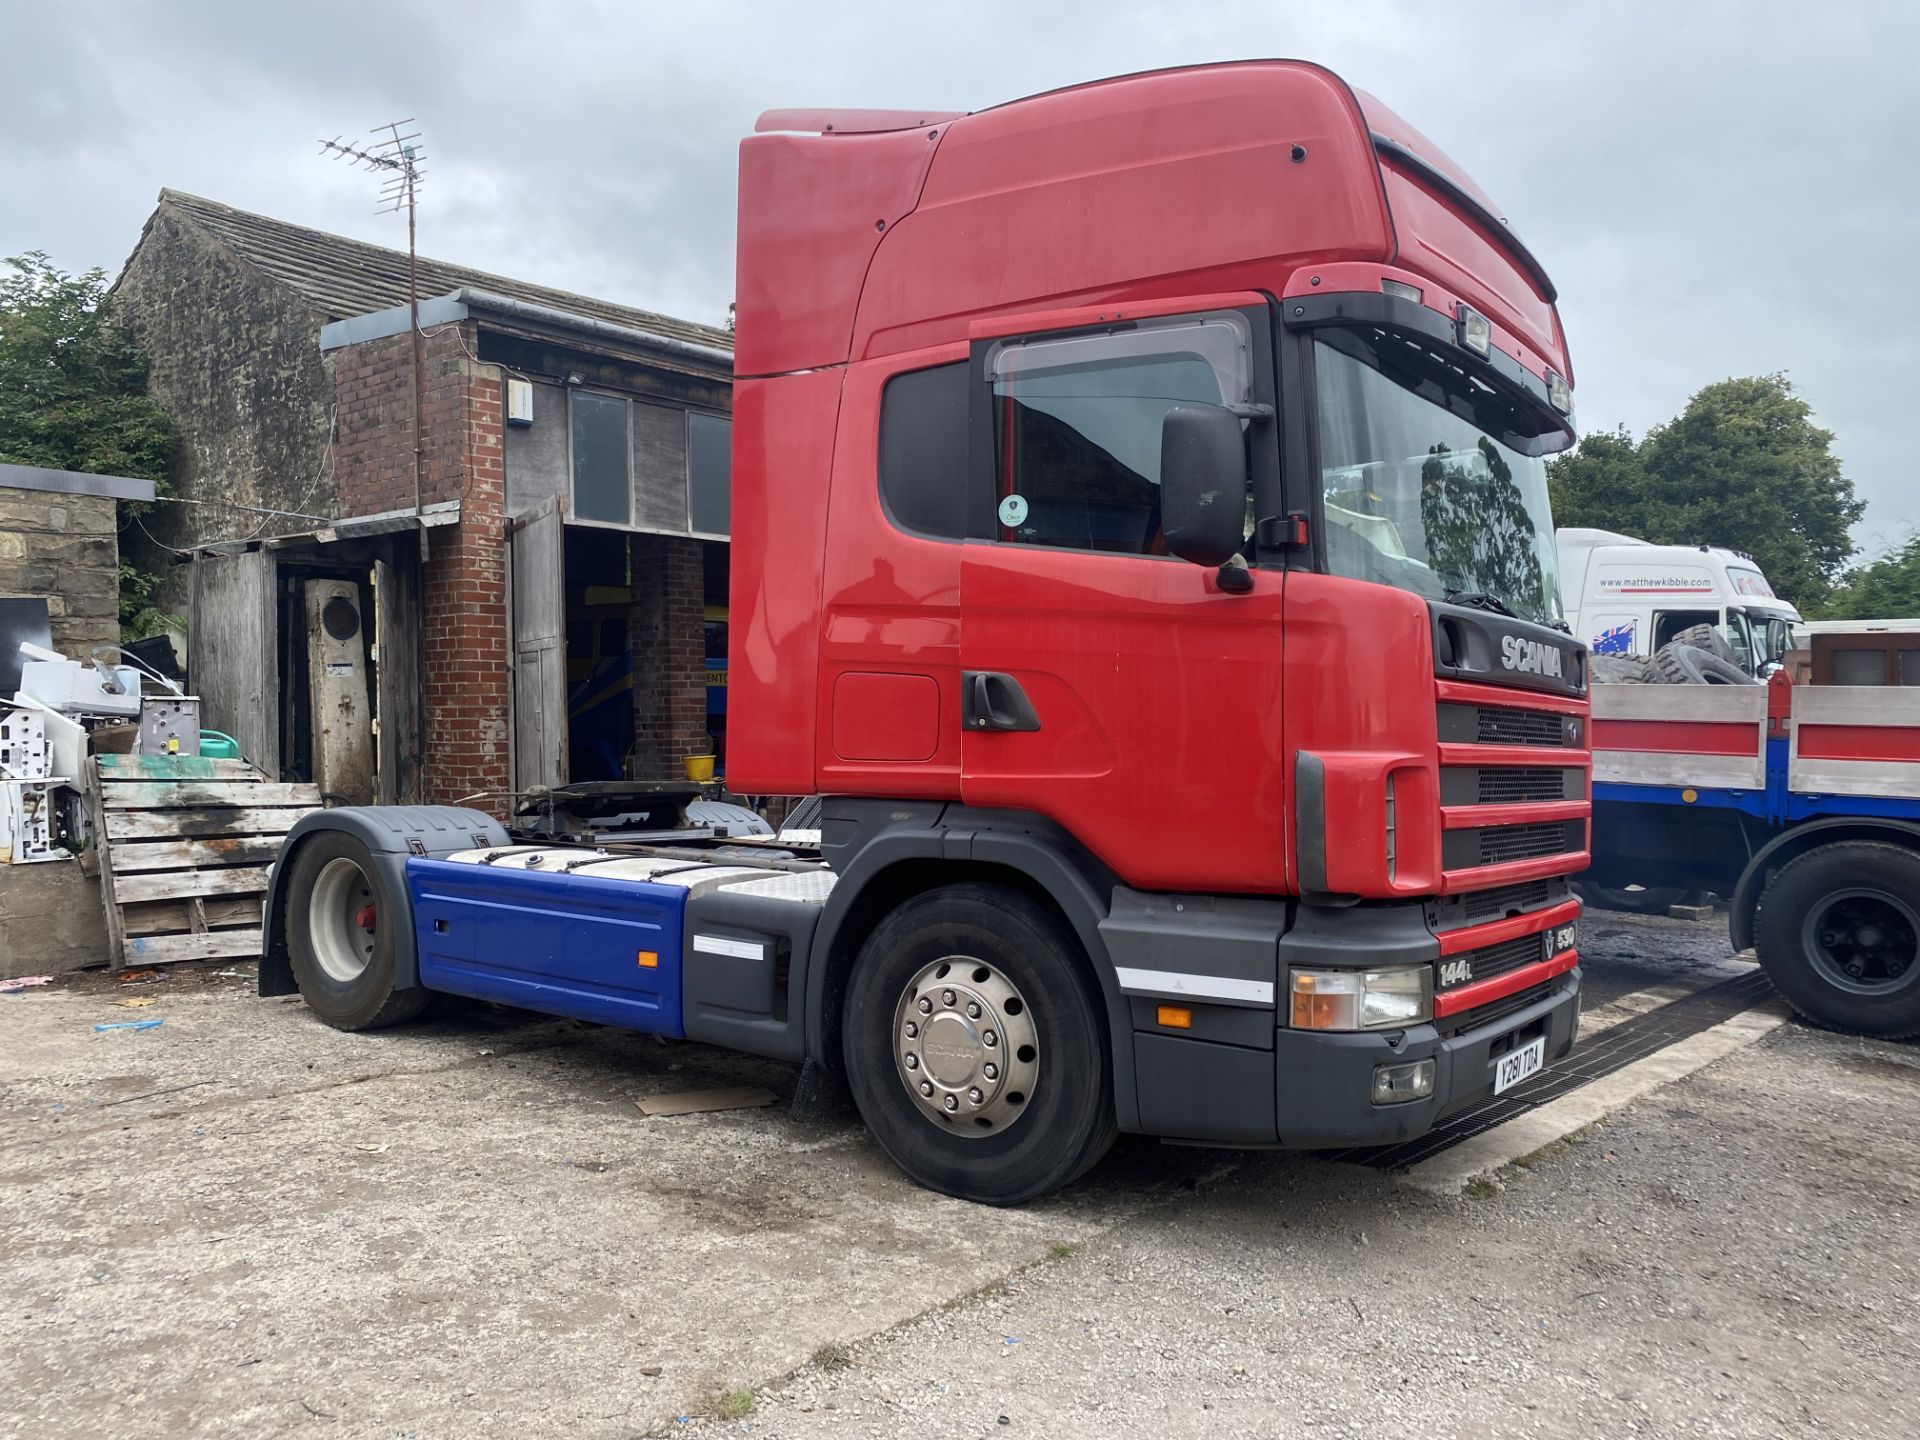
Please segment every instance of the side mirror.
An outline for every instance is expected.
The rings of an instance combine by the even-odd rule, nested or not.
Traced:
[[[1201,404],[1185,404],[1172,406],[1164,416],[1161,440],[1160,498],[1162,531],[1169,552],[1196,565],[1218,567],[1240,551],[1245,535],[1247,460],[1240,419],[1225,407]]]

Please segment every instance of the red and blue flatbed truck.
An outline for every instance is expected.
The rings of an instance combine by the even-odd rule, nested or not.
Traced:
[[[976,1201],[1017,1204],[1072,1181],[1124,1131],[1227,1147],[1345,1147],[1401,1141],[1523,1079],[1572,1047],[1580,984],[1569,876],[1588,865],[1587,652],[1562,628],[1543,457],[1571,443],[1571,371],[1548,277],[1474,182],[1400,118],[1312,63],[1248,62],[1160,71],[1074,87],[975,113],[773,111],[740,148],[728,778],[736,792],[823,795],[818,851],[519,847],[491,817],[453,808],[333,809],[292,830],[272,879],[262,993],[301,992],[321,1019],[350,1029],[397,1021],[446,991],[800,1062],[800,1086],[845,1084],[879,1144],[916,1182]]]

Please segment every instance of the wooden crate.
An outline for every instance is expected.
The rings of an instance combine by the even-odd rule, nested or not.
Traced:
[[[99,755],[90,760],[88,780],[108,932],[116,970],[186,960],[259,957],[261,951],[263,904],[269,867],[293,822],[321,806],[316,786],[274,782],[248,762],[185,756]]]

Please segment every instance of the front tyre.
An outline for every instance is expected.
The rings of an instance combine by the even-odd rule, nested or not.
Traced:
[[[1753,926],[1757,957],[1778,991],[1804,1017],[1827,1028],[1894,1040],[1920,1034],[1920,851],[1876,841],[1846,841],[1821,845],[1798,856],[1773,875],[1760,899]]]
[[[1069,1183],[1098,1160],[1115,1139],[1111,1063],[1100,1000],[1077,942],[1056,914],[1015,891],[980,883],[945,887],[911,899],[881,921],[856,959],[844,1010],[843,1045],[849,1084],[864,1121],[888,1154],[915,1183],[960,1198],[997,1205],[1022,1204]]]
[[[409,920],[407,897],[393,893],[364,843],[341,831],[323,831],[307,838],[292,855],[286,906],[289,952],[294,978],[309,1008],[324,1022],[343,1031],[376,1028],[414,1018],[426,1007],[430,993],[415,987],[394,988],[394,936]]]

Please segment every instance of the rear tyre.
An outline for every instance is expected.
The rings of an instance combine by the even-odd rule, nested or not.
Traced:
[[[1842,841],[1816,847],[1784,865],[1767,884],[1757,907],[1753,930],[1758,959],[1780,994],[1805,1018],[1827,1028],[1879,1038],[1900,1039],[1920,1034],[1920,851],[1877,841]]]
[[[1112,1098],[1112,1072],[1103,1008],[1079,946],[1058,916],[1024,895],[996,886],[965,883],[911,898],[880,923],[857,958],[844,1005],[843,1048],[849,1084],[864,1121],[888,1155],[915,1183],[956,1197],[994,1205],[1023,1204],[1071,1182],[1103,1156],[1117,1135]]]
[[[309,1008],[324,1022],[341,1030],[373,1029],[415,1018],[426,1007],[431,995],[420,988],[394,988],[394,936],[407,923],[408,907],[405,897],[393,893],[364,843],[344,832],[326,830],[305,840],[292,856],[286,903],[289,953],[294,978]]]

